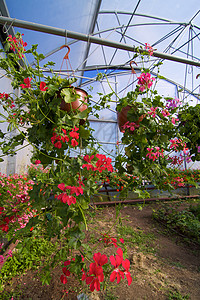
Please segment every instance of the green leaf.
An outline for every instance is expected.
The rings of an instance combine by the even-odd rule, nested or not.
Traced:
[[[79,119],[83,119],[87,118],[88,114],[91,112],[92,108],[87,108],[87,109],[75,115],[74,118]]]
[[[90,131],[85,129],[82,125],[79,127],[79,133],[81,138],[86,139],[88,139],[90,135]]]
[[[63,88],[60,93],[66,103],[71,103],[75,101],[76,99],[77,98],[73,97],[71,93],[69,88]]]

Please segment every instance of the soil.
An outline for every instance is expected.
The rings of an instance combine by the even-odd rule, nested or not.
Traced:
[[[183,299],[200,300],[200,247],[195,244],[188,244],[182,241],[184,239],[176,234],[167,234],[165,228],[152,219],[152,210],[157,208],[159,204],[149,204],[144,206],[140,211],[137,206],[129,205],[122,208],[120,214],[123,225],[130,226],[136,230],[141,230],[145,233],[154,236],[147,247],[153,247],[154,251],[145,251],[136,246],[128,247],[127,251],[128,257],[131,262],[130,270],[133,280],[132,284],[128,287],[126,279],[122,280],[117,286],[116,282],[109,286],[108,293],[97,292],[92,294],[86,288],[81,288],[79,282],[74,278],[69,277],[67,284],[63,285],[60,281],[60,276],[62,273],[60,266],[52,271],[52,280],[49,286],[42,286],[41,282],[35,276],[36,272],[29,271],[24,275],[19,278],[14,278],[11,285],[7,287],[7,290],[16,291],[16,295],[20,292],[20,297],[15,299],[37,300],[39,299],[46,300],[77,299],[77,295],[83,293],[88,295],[88,299],[99,300],[109,299],[132,300],[140,300],[144,299],[151,300],[178,299]],[[115,216],[115,208],[111,207],[107,207],[97,211],[95,217],[95,222],[89,223],[89,227],[94,227],[98,228],[99,232],[104,232],[112,226]],[[110,233],[114,235],[114,227]]]

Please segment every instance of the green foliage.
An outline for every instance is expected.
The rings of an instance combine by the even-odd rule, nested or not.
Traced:
[[[0,277],[1,284],[5,283],[14,277],[24,273],[29,269],[36,269],[40,266],[43,265],[44,261],[48,261],[57,248],[58,244],[46,240],[42,238],[35,239],[31,237],[26,239],[22,242],[17,245],[16,251],[14,252],[12,257],[9,257],[2,267]]]
[[[163,223],[170,230],[174,229],[175,230],[181,234],[197,243],[200,244],[200,221],[198,217],[199,205],[197,207],[193,206],[190,206],[190,207],[183,210],[178,209],[178,207],[172,204],[167,205],[165,204],[162,208],[158,210],[153,212],[153,218]]]
[[[179,113],[179,117],[180,121],[179,128],[180,133],[187,138],[188,138],[187,145],[187,146],[190,150],[191,154],[193,154],[192,159],[194,161],[199,161],[200,159],[200,151],[198,147],[199,145],[200,147],[200,130],[199,132],[200,124],[200,104],[198,104],[194,106],[187,106],[182,109]]]
[[[168,296],[167,294],[167,299],[170,300],[185,300],[190,299],[189,295],[187,295],[183,296],[179,291],[169,291]]]
[[[128,224],[127,226],[123,225],[119,225],[118,224],[117,229],[118,234],[124,238],[125,244],[129,244],[128,245],[133,247],[137,246],[140,251],[145,252],[154,252],[153,244],[153,240],[155,239],[154,235],[149,233],[147,234],[146,234],[141,230],[138,229],[136,230],[130,226]]]

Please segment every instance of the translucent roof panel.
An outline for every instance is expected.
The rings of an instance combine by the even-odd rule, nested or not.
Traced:
[[[18,19],[64,29],[97,37],[133,46],[145,45],[146,42],[152,45],[157,52],[166,53],[193,60],[200,61],[199,53],[200,33],[200,20],[199,1],[195,0],[188,1],[184,0],[155,1],[135,0],[117,0],[113,1],[107,0],[56,0],[29,0],[28,2],[25,0],[0,0],[7,5],[10,17]],[[83,75],[83,70],[89,67],[94,66],[98,67],[104,65],[108,66],[125,65],[129,62],[134,53],[91,43],[88,37],[88,42],[82,42],[68,38],[53,35],[15,27],[15,31],[19,31],[25,34],[25,39],[29,45],[39,43],[38,50],[44,54],[52,54],[51,59],[56,62],[55,69],[59,69],[61,65],[64,51],[59,51],[60,47],[66,43],[71,46],[70,60],[72,69],[76,71],[78,75]],[[192,90],[197,86],[198,82],[195,78],[199,71],[199,67],[186,66],[185,64],[165,60],[161,72],[167,77]],[[155,61],[155,58],[152,58],[151,67]]]

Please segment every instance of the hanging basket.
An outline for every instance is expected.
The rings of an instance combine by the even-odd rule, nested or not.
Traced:
[[[122,126],[128,121],[127,118],[127,114],[131,107],[131,106],[128,105],[128,106],[121,108],[123,109],[119,112],[117,112],[117,119],[119,128],[121,132],[123,131]]]
[[[128,111],[133,107],[129,105],[128,104],[125,108],[124,106],[120,112],[117,112],[117,119],[119,128],[122,133],[123,131],[123,130],[122,126],[128,121],[127,117]],[[138,125],[139,125],[142,120],[146,117],[146,113],[145,115],[142,115],[136,120],[131,121],[133,122]]]
[[[64,111],[69,112],[72,110],[74,111],[77,110],[81,112],[87,109],[87,99],[88,95],[86,91],[80,88],[74,87],[69,87],[70,89],[74,89],[74,91],[79,97],[74,101],[70,103],[66,103],[63,98],[60,105],[60,109]],[[59,96],[60,98],[60,95]]]

